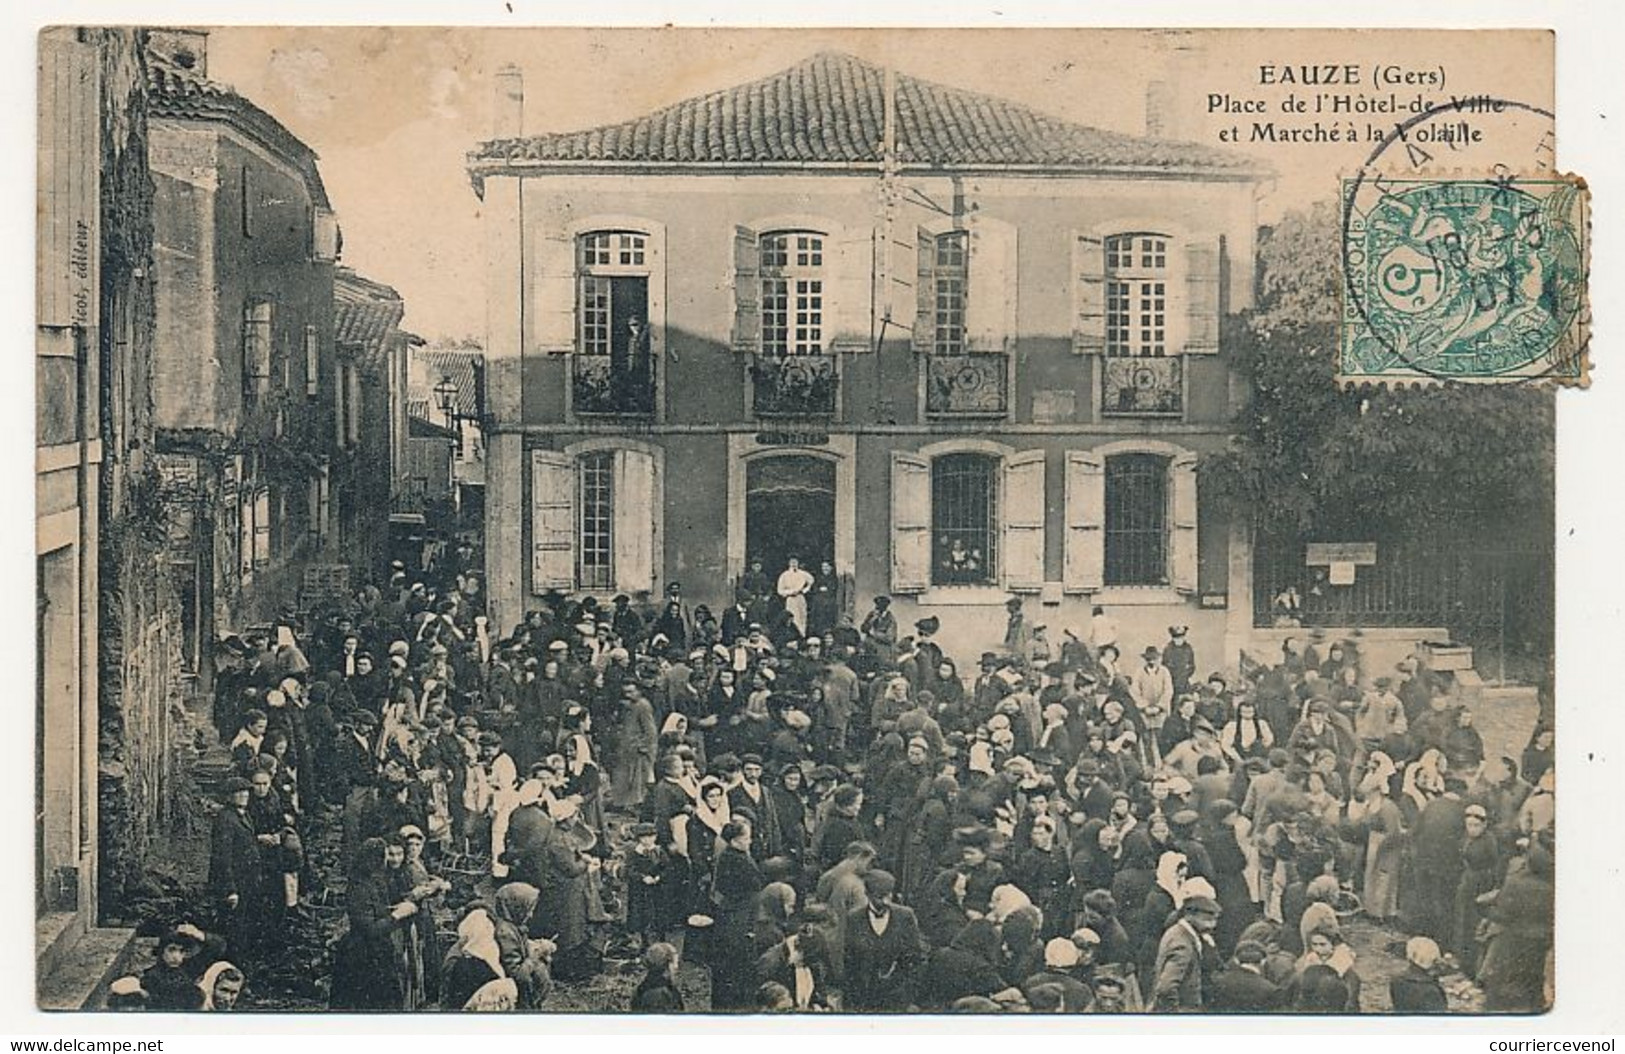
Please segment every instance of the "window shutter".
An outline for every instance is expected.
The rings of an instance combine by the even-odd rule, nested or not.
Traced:
[[[736,352],[755,353],[760,345],[761,310],[760,261],[759,233],[749,228],[738,225],[735,229],[733,245],[734,320],[732,334],[732,346]]]
[[[549,589],[575,589],[575,556],[577,529],[575,510],[576,486],[576,466],[573,459],[552,451],[532,451],[532,591],[539,594]]]
[[[1010,350],[1015,333],[1016,283],[1016,232],[1013,226],[996,222],[984,221],[971,226],[969,244],[968,298],[966,308],[966,323],[968,351],[1002,352]]]
[[[654,459],[649,453],[637,450],[616,451],[614,466],[614,502],[613,543],[614,575],[618,591],[635,595],[637,591],[653,590],[655,583],[655,521],[663,512],[657,506]]]
[[[238,504],[239,528],[238,536],[239,550],[239,565],[240,575],[246,577],[252,573],[254,566],[254,515],[255,503],[252,493],[244,493]]]
[[[577,292],[575,239],[567,233],[549,230],[542,235],[538,249],[536,289],[537,306],[535,328],[535,339],[539,350],[550,353],[569,353],[576,349],[576,304]]]
[[[1004,464],[1002,551],[1000,558],[1006,589],[1030,591],[1040,590],[1044,582],[1045,476],[1045,454],[1041,449],[1011,456]]]
[[[305,329],[304,342],[306,393],[309,396],[317,395],[319,387],[319,332],[315,326],[307,325]]]
[[[1104,465],[1101,457],[1089,451],[1067,451],[1065,468],[1065,506],[1066,528],[1064,551],[1063,587],[1067,593],[1088,593],[1102,589],[1104,576]]]
[[[1192,452],[1175,457],[1170,464],[1171,515],[1170,548],[1170,579],[1175,589],[1183,593],[1193,593],[1197,591],[1198,563],[1197,536],[1197,455]]]
[[[268,566],[271,560],[271,538],[270,493],[268,489],[261,489],[255,493],[253,505],[253,567],[257,569]]]
[[[916,315],[913,333],[913,348],[916,353],[931,354],[935,348],[936,295],[935,280],[935,236],[920,228],[917,232],[917,260]]]
[[[340,242],[340,233],[336,215],[330,211],[318,208],[313,211],[312,226],[313,255],[317,260],[332,261],[337,259]]]
[[[902,594],[925,592],[930,582],[931,471],[929,462],[925,458],[902,452],[893,452],[891,476],[891,592]]]
[[[833,272],[826,283],[826,313],[832,312],[834,327],[832,335],[826,343],[826,350],[838,352],[865,352],[871,349],[873,308],[874,231],[868,227],[841,237],[836,244]]]
[[[1187,330],[1183,348],[1184,354],[1215,354],[1219,347],[1219,255],[1217,245],[1210,241],[1188,243],[1185,247],[1185,255],[1187,310]]]
[[[1102,238],[1082,233],[1075,233],[1073,246],[1074,310],[1073,351],[1077,354],[1100,354],[1104,352],[1106,335],[1105,302],[1105,262]]]

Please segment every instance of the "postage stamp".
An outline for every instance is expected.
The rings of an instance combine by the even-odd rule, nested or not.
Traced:
[[[1587,382],[1588,191],[1583,179],[1545,173],[1535,177],[1385,178],[1345,179],[1342,265],[1344,274],[1338,376],[1343,382],[1538,382],[1583,387]]]

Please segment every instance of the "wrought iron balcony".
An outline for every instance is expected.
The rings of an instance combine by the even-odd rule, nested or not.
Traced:
[[[973,353],[950,355],[931,355],[926,357],[926,412],[931,417],[1004,417],[1008,409],[1008,355],[1000,352]]]
[[[838,374],[833,355],[758,356],[751,365],[754,413],[760,417],[803,417],[830,416],[835,413],[838,384]]]
[[[644,416],[653,414],[655,403],[655,385],[651,358],[645,356],[622,363],[610,355],[594,354],[578,354],[573,357],[572,390],[572,409],[577,414]]]
[[[1103,359],[1101,412],[1106,416],[1182,416],[1184,408],[1183,361],[1181,357],[1123,357],[1109,356]]]

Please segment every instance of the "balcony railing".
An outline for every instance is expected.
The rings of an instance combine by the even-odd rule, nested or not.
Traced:
[[[818,354],[812,355],[762,356],[756,357],[751,367],[754,413],[762,417],[789,417],[830,416],[835,413],[838,387],[838,374],[833,356]]]
[[[1104,416],[1179,416],[1183,414],[1184,391],[1182,361],[1181,357],[1110,357],[1103,358],[1102,397],[1101,411]]]
[[[926,360],[926,411],[931,417],[1004,417],[1008,408],[1008,356],[1004,353],[989,352],[928,356]]]
[[[579,414],[624,415],[649,415],[653,413],[655,402],[655,388],[652,362],[646,357],[624,365],[616,362],[611,356],[579,354],[574,356],[572,380],[572,409]]]

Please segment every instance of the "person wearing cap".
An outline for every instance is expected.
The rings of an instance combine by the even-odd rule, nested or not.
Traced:
[[[239,957],[253,956],[259,947],[265,904],[260,847],[248,812],[252,789],[251,783],[240,776],[231,776],[222,785],[226,803],[215,815],[212,823],[207,887],[221,919],[229,953]]]
[[[1395,1014],[1442,1014],[1448,1012],[1448,1001],[1445,992],[1434,971],[1442,956],[1438,944],[1426,936],[1410,937],[1405,946],[1406,967],[1403,972],[1388,979],[1390,1007]]]
[[[1238,943],[1229,965],[1213,979],[1213,991],[1206,1008],[1216,1013],[1271,1013],[1283,1010],[1289,1003],[1289,992],[1265,976],[1264,965],[1268,956],[1267,948],[1255,941],[1243,941]]]
[[[1178,910],[1178,917],[1163,933],[1158,943],[1151,979],[1150,1009],[1156,1012],[1201,1012],[1205,1006],[1203,957],[1212,954],[1212,933],[1217,927],[1221,908],[1211,896],[1187,895]]]
[[[1214,767],[1212,771],[1217,772],[1227,769],[1227,763],[1223,749],[1213,726],[1204,716],[1193,715],[1190,724],[1190,736],[1175,745],[1164,757],[1165,766],[1175,772],[1194,782],[1203,774],[1203,761],[1210,761]]]
[[[1183,625],[1168,626],[1169,641],[1163,648],[1161,656],[1162,662],[1169,672],[1175,695],[1182,695],[1192,690],[1192,682],[1197,666],[1194,650],[1188,640],[1188,627]]]
[[[1141,655],[1142,661],[1129,676],[1129,691],[1132,702],[1148,732],[1146,747],[1150,765],[1160,768],[1161,750],[1157,737],[1171,709],[1175,698],[1172,678],[1167,667],[1162,664],[1161,652],[1153,646],[1146,646]]]
[[[859,1011],[892,1012],[909,1009],[913,975],[928,953],[914,910],[894,902],[897,881],[890,872],[873,868],[861,876],[864,900],[847,913],[842,930],[844,937],[842,990],[846,996],[844,1009]]]

